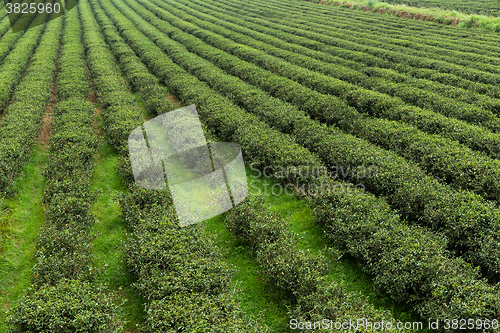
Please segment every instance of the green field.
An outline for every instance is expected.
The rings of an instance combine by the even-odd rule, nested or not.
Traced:
[[[0,9],[0,332],[341,332],[376,332],[383,331],[430,332],[500,332],[500,34],[296,0],[81,0],[63,16],[45,12],[34,16],[8,15],[2,1]],[[129,134],[150,119],[195,103],[207,141],[234,142],[241,148],[246,167],[249,196],[244,202],[222,215],[181,228],[170,190],[142,189],[135,184],[128,148]],[[496,1],[456,2],[408,1],[411,6],[429,6],[496,15]],[[9,27],[12,22],[26,29],[15,33]],[[356,327],[342,324],[365,320]]]

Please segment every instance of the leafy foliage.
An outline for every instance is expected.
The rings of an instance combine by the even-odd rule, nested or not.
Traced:
[[[105,332],[120,332],[119,327],[113,315],[117,311],[117,307],[113,304],[112,297],[107,293],[106,288],[77,280],[63,280],[55,286],[46,285],[24,297],[12,312],[9,317],[10,322],[14,324],[16,328],[11,332],[59,332],[63,333],[86,332],[90,333]]]

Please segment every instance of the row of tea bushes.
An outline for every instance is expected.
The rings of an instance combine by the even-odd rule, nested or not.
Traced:
[[[399,215],[393,212],[387,204],[374,196],[354,189],[347,195],[343,193],[320,193],[312,197],[315,215],[325,231],[325,235],[338,245],[343,246],[348,253],[362,262],[365,270],[374,276],[374,285],[389,294],[393,300],[409,304],[426,319],[462,318],[462,317],[493,321],[499,315],[500,285],[490,285],[481,276],[479,269],[465,262],[460,258],[450,258],[446,249],[446,238],[440,234],[431,234],[422,229],[402,224]]]
[[[93,84],[94,89],[101,107],[106,111],[103,112],[104,128],[108,142],[117,149],[120,154],[128,154],[127,140],[129,135],[136,127],[141,125],[145,120],[142,112],[136,104],[135,97],[129,91],[128,85],[124,78],[121,77],[117,66],[115,60],[101,34],[100,28],[93,17],[88,4],[82,2],[80,10],[81,19],[84,31],[83,40],[85,46],[88,65]]]
[[[371,78],[359,71],[359,67],[363,67],[358,64],[352,68],[347,68],[338,64],[330,58],[337,58],[330,54],[308,49],[298,45],[284,42],[275,37],[265,34],[271,29],[251,24],[249,28],[244,28],[246,22],[242,18],[234,19],[235,24],[227,24],[227,15],[219,14],[223,19],[217,20],[211,15],[204,15],[188,7],[184,7],[177,3],[175,7],[179,7],[184,12],[193,15],[202,20],[211,27],[222,27],[216,32],[237,42],[251,46],[274,56],[285,59],[289,62],[311,70],[325,74],[329,78],[337,78],[350,84],[336,84],[331,92],[341,97],[348,91],[355,91],[361,88],[375,90],[381,93],[397,97],[408,103],[440,113],[446,116],[466,121],[470,123],[482,126],[493,131],[498,131],[500,122],[497,116],[490,110],[486,110],[474,105],[470,105],[466,103],[434,94],[433,92],[396,82],[388,82],[382,77]],[[490,101],[489,105],[496,113],[500,112],[500,101]],[[266,33],[255,32],[252,28],[265,31]],[[276,47],[284,46],[285,49]],[[199,25],[205,28],[207,25]]]
[[[146,111],[155,116],[161,115],[174,109],[172,102],[167,99],[168,93],[165,88],[160,85],[157,78],[149,72],[147,68],[120,36],[114,25],[101,13],[97,12],[96,18],[102,30],[103,35],[120,65],[126,76],[130,86],[139,93],[145,106]]]
[[[56,54],[52,51],[58,46],[58,39],[53,37],[58,33],[57,28],[52,25],[50,31],[42,25],[29,29],[23,36],[15,48],[5,60],[3,64],[0,82],[0,96],[2,107],[7,104],[12,94],[12,102],[5,110],[6,115],[0,123],[0,193],[4,194],[11,190],[14,180],[20,169],[27,161],[38,136],[42,122],[43,114],[51,95],[52,81],[55,71]],[[41,15],[36,17],[34,24],[46,21],[49,15]]]
[[[11,14],[10,18],[6,16],[6,11],[2,10],[0,16],[1,21],[0,26],[0,62],[3,62],[9,54],[17,44],[16,44],[21,38],[24,34],[24,32],[12,33],[11,28],[12,25],[17,23],[20,27],[23,26],[28,27],[35,19],[34,26],[47,19],[46,15],[39,15],[34,17],[30,17],[22,16],[21,13],[17,14]],[[36,46],[38,42],[37,43],[28,45],[23,45],[26,47]],[[25,22],[18,23],[18,20],[21,20]],[[27,2],[30,0],[25,0],[22,2]],[[13,23],[11,26],[11,20],[11,18]],[[5,105],[1,106],[2,109]],[[22,62],[22,57],[20,61]]]
[[[81,26],[78,16],[78,8],[66,17],[65,28],[61,41],[61,48],[59,64],[59,70],[57,80],[57,95],[59,101],[64,101],[70,99],[87,100],[90,92],[89,81],[89,76],[84,59],[85,55],[85,50],[84,46],[81,42],[82,35]]]
[[[228,0],[216,1],[211,1],[204,2],[223,8],[231,7],[237,13],[254,17],[275,17],[278,9],[285,13],[294,22],[304,22],[304,18],[307,18],[307,22],[315,26],[325,26],[325,19],[328,19],[329,30],[342,29],[341,33],[351,30],[358,36],[370,37],[376,41],[385,41],[389,44],[403,45],[415,50],[426,50],[435,53],[444,48],[443,52],[452,51],[458,51],[463,52],[465,57],[475,60],[477,55],[485,55],[484,62],[499,61],[493,59],[500,48],[493,42],[498,39],[497,35],[478,30],[466,31],[450,27],[434,25],[419,21],[401,21],[400,19],[386,16],[376,16],[371,14],[354,11],[346,15],[346,11],[332,7],[324,7],[312,6],[305,3],[294,3],[286,2],[287,6],[284,9],[282,0],[256,1],[248,4],[249,10],[245,10],[240,0],[234,3]],[[371,23],[373,35],[363,28],[363,23]],[[453,43],[459,40],[463,40],[463,44]],[[256,12],[256,8],[260,8],[259,16]],[[473,38],[464,39],[464,36],[472,36]]]
[[[106,287],[95,281],[98,271],[92,266],[91,237],[90,230],[95,220],[90,210],[94,197],[91,189],[93,158],[96,152],[96,138],[92,127],[94,110],[92,103],[76,99],[70,99],[63,102],[59,102],[54,111],[54,124],[53,135],[50,140],[50,160],[47,171],[48,185],[45,196],[47,203],[46,221],[38,240],[37,262],[33,269],[34,278],[32,286],[28,292],[14,309],[10,319],[15,328],[14,332],[39,332],[54,331],[67,333],[79,331],[92,332],[119,332],[121,327],[117,317],[118,308],[114,303],[113,296]]]
[[[245,315],[235,300],[230,267],[225,264],[220,251],[198,225],[180,227],[171,197],[167,191],[145,190],[131,186],[129,194],[121,201],[123,219],[130,229],[131,233],[126,246],[126,258],[128,267],[137,278],[134,286],[146,301],[145,310],[146,314],[145,332],[165,332],[169,331],[184,332],[267,332],[268,328],[259,325]]]
[[[458,65],[453,63],[453,60],[447,61],[432,59],[410,55],[373,46],[365,45],[362,38],[355,38],[355,41],[350,41],[349,32],[342,33],[341,31],[323,26],[318,28],[312,24],[308,24],[305,30],[303,24],[295,23],[293,19],[284,19],[275,14],[274,17],[266,17],[265,19],[253,18],[253,21],[265,26],[274,27],[289,33],[305,37],[311,40],[331,46],[334,48],[328,48],[328,52],[349,58],[349,51],[356,51],[359,55],[366,54],[371,66],[374,66],[394,69],[400,72],[409,73],[412,69],[429,68],[442,73],[450,73],[471,81],[488,84],[497,85],[500,81],[500,75],[495,73],[486,72],[475,68]],[[302,20],[307,19],[308,22],[315,19],[304,13]],[[480,66],[481,62],[477,62],[477,67],[481,68]],[[247,11],[253,11],[250,7]]]
[[[344,110],[353,107],[361,114],[398,121],[432,134],[436,134],[459,142],[475,150],[486,152],[494,157],[500,156],[500,136],[480,127],[413,106],[407,105],[399,99],[373,91],[357,87],[342,81],[295,65],[261,51],[265,47],[264,43],[253,41],[248,37],[194,18],[170,6],[155,0],[153,3],[140,1],[141,4],[150,10],[157,11],[160,17],[171,24],[217,48],[263,68],[252,79],[258,79],[264,74],[263,69],[274,73],[274,80],[280,80],[281,83],[272,82],[272,87],[291,86],[298,90],[303,89],[308,92],[308,96],[314,93],[322,98],[326,95]],[[155,23],[163,31],[168,34],[173,33],[166,26]],[[247,76],[257,73],[257,68],[253,67],[252,71],[244,71]],[[186,22],[174,16],[173,13],[196,23]],[[302,100],[293,101],[301,105],[306,103]],[[254,47],[241,47],[242,44],[250,44]],[[155,4],[167,9],[162,11]],[[149,15],[146,20],[155,20]],[[331,95],[337,95],[343,98],[336,98]],[[277,97],[279,92],[272,92]],[[337,117],[344,118],[345,114]]]
[[[314,49],[324,51],[347,60],[359,63],[360,67],[365,66],[393,69],[410,76],[429,79],[435,81],[469,90],[487,94],[496,98],[500,98],[500,91],[497,85],[493,84],[486,84],[474,81],[474,75],[465,78],[460,76],[460,70],[452,72],[447,71],[441,72],[433,67],[426,68],[420,67],[414,67],[404,64],[398,67],[398,64],[377,57],[371,54],[350,49],[345,49],[340,45],[328,45],[317,41],[313,41],[309,38],[303,38],[301,45]],[[265,22],[265,26],[276,29],[276,36],[283,37],[292,42],[299,36],[291,31],[280,29],[278,25],[271,22]],[[383,31],[379,32],[384,35],[387,22],[380,23],[373,26],[373,22],[366,22],[367,18],[365,14],[361,19],[362,23],[358,22],[351,24],[350,27],[356,26],[358,29],[362,29],[367,24],[371,24],[374,29],[383,27]],[[285,25],[292,22],[294,27],[300,29],[304,29],[304,13],[300,13],[300,18],[296,19],[289,17],[286,22],[281,21],[279,22]],[[495,42],[489,38],[487,42],[476,45],[477,41],[474,42],[476,51],[490,47],[494,47]],[[401,36],[401,27],[399,24],[394,33],[398,35],[398,38],[409,37],[405,36]],[[244,15],[248,15],[251,8],[247,6],[242,10]],[[253,16],[252,21],[259,23],[262,25],[263,21]],[[459,44],[467,43],[462,36],[458,40]],[[415,31],[421,33],[424,27],[415,27]],[[430,36],[424,40],[432,43],[434,36]],[[313,14],[310,14],[307,21],[314,19]],[[344,15],[342,21],[350,19]],[[427,36],[430,30],[425,26]],[[350,12],[349,15],[356,15],[356,12]],[[329,27],[324,26],[320,33]],[[261,4],[260,8],[267,5],[267,4]],[[381,18],[370,18],[377,20]]]
[[[91,241],[90,229],[95,221],[90,210],[94,197],[91,191],[93,165],[97,147],[97,136],[93,128],[94,110],[92,103],[85,100],[90,88],[86,79],[83,47],[81,43],[81,29],[78,18],[78,12],[76,8],[65,17],[63,36],[61,36],[62,20],[53,20],[49,25],[57,24],[59,34],[51,36],[55,42],[51,50],[56,56],[59,49],[59,39],[62,42],[59,63],[58,87],[63,84],[65,89],[59,94],[62,100],[53,109],[52,123],[53,127],[49,141],[49,156],[45,174],[48,180],[44,200],[47,206],[45,223],[41,231],[37,244],[37,262],[33,268],[33,279],[32,286],[12,311],[9,320],[13,327],[13,332],[47,332],[51,331],[64,332],[119,332],[120,325],[116,317],[117,308],[113,301],[113,297],[104,286],[95,282],[97,271],[92,266]],[[70,98],[66,92],[72,92],[76,95]]]
[[[190,50],[211,61],[218,66],[252,84],[258,86],[276,96],[300,106],[314,117],[318,117],[329,124],[335,124],[345,131],[364,138],[381,146],[395,151],[408,159],[418,163],[427,171],[460,189],[468,189],[472,190],[488,199],[498,199],[498,176],[499,164],[495,161],[470,150],[450,140],[433,135],[428,135],[410,126],[392,122],[367,118],[341,103],[334,97],[320,94],[298,84],[229,55],[209,46],[186,34],[181,34],[178,30],[163,23],[158,23],[150,15],[146,17],[159,26],[163,32],[170,34]],[[358,101],[363,99],[363,104],[371,105],[369,95],[357,95]],[[415,116],[410,107],[402,107],[407,117]],[[281,72],[285,72],[288,67],[283,64],[277,64]],[[471,127],[469,132],[473,132],[476,137],[479,129]],[[500,147],[493,139],[490,145]],[[209,33],[208,38],[212,41],[216,38]],[[233,43],[235,48],[239,49],[238,44]],[[498,136],[490,133],[490,137]],[[222,45],[223,40],[216,45]],[[163,18],[168,18],[166,13]]]
[[[2,85],[0,87],[2,94],[0,94],[0,112],[6,106],[9,99],[28,65],[33,54],[40,41],[40,37],[33,39],[33,33],[25,35],[29,30],[41,24],[49,19],[49,13],[42,13],[38,15],[25,15],[12,13],[4,19],[0,26],[0,62],[2,66],[0,81]],[[11,32],[11,28],[15,23],[17,27],[27,29],[16,33]],[[20,3],[29,3],[29,0],[24,0]],[[2,10],[2,14],[7,13]]]
[[[496,73],[500,73],[500,61],[493,55],[483,55],[476,52],[464,52],[464,50],[453,48],[444,48],[440,46],[432,45],[421,45],[426,41],[420,38],[420,43],[411,43],[395,33],[391,34],[375,34],[368,30],[361,31],[359,22],[353,22],[349,15],[342,15],[342,11],[328,17],[329,21],[326,25],[323,17],[321,18],[311,13],[304,14],[299,10],[287,8],[287,11],[290,15],[286,22],[291,23],[302,22],[307,17],[309,29],[313,31],[319,31],[320,29],[327,34],[337,37],[343,38],[347,41],[358,43],[361,41],[364,45],[384,50],[395,52],[405,56],[414,56],[423,59],[441,61],[471,68],[474,68],[484,72]],[[273,18],[281,18],[274,14],[278,8],[279,4],[275,2],[256,1],[253,6],[248,10],[255,12],[258,10],[268,10]],[[342,21],[336,21],[340,18],[347,18]],[[493,33],[492,40],[496,36]],[[354,27],[359,29],[352,29]]]
[[[334,304],[326,304],[328,305],[323,304],[327,310],[321,315],[326,315],[330,314],[335,313],[336,305],[337,303],[341,304],[341,302],[346,300],[339,297],[341,299],[336,299],[333,301],[329,301]],[[340,288],[336,289],[336,286],[331,286],[322,290],[321,295],[324,297],[336,296],[336,292],[342,289]],[[270,147],[265,149],[268,151],[272,151],[272,147],[278,145],[283,145],[283,139],[280,143],[278,140],[271,142],[264,140],[259,140],[259,142],[264,143],[265,141],[265,145]],[[352,296],[352,299],[357,301],[361,304],[362,308],[366,308],[366,313],[376,314],[377,312],[372,308],[361,301],[356,300],[356,297]],[[248,141],[247,146],[241,148],[245,149],[251,141],[251,137],[245,138],[249,135],[247,133],[243,134],[239,134],[240,140],[244,140]],[[146,48],[147,44],[144,44],[144,55],[153,53],[157,54],[152,48]],[[130,36],[127,32],[123,27],[121,23],[125,24],[126,21],[122,21],[118,26],[118,27],[125,35]],[[260,125],[257,129],[250,131],[256,133],[253,136],[265,129],[265,126]],[[285,150],[282,154],[285,155],[279,160],[287,159],[291,158],[285,156],[291,154]],[[312,160],[302,158],[298,162],[305,164],[309,161],[312,162]],[[142,39],[134,38],[135,43],[131,44],[133,45],[136,43],[141,44]],[[100,16],[100,8],[95,8],[94,10],[99,18]],[[357,310],[353,312],[358,314],[356,318],[363,314],[363,311],[357,311]],[[312,279],[310,284],[311,288],[316,288],[314,287],[315,279]],[[238,122],[238,117],[232,117],[226,119],[231,119]],[[123,204],[123,207],[127,207],[127,210],[132,204]],[[313,300],[309,300],[310,304],[306,302],[309,306],[313,306]],[[301,283],[298,282],[290,282],[297,286]],[[306,292],[308,293],[303,296],[306,297],[310,297],[310,292]],[[143,207],[146,206],[142,200],[140,206]],[[103,23],[107,21],[106,18],[101,18]],[[142,191],[145,192],[141,195],[144,197],[147,191]],[[289,275],[290,277],[294,274],[291,271]],[[257,155],[253,151],[252,156]],[[160,215],[165,216],[165,213],[161,213]],[[280,148],[276,147],[273,149],[277,150]],[[281,258],[276,258],[274,260],[278,260]],[[305,299],[300,301],[305,302]],[[159,208],[162,205],[158,205]],[[140,251],[134,251],[135,253]],[[135,256],[131,256],[132,259]],[[308,279],[305,276],[304,279]],[[320,300],[324,301],[324,298]],[[102,6],[107,7],[103,4]],[[322,264],[324,267],[325,263]],[[157,55],[162,55],[160,53]],[[244,121],[244,118],[241,120]],[[254,124],[257,125],[258,123]],[[238,141],[241,142],[243,141]],[[317,314],[320,315],[322,314]]]

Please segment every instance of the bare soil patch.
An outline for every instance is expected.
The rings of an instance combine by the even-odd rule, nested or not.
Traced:
[[[102,113],[102,109],[98,107],[97,106],[97,97],[94,90],[91,87],[87,100],[90,101],[94,106],[95,111],[94,115],[93,128],[96,133],[100,136],[104,135],[104,131],[100,126],[100,117]]]
[[[407,11],[399,11],[397,15],[399,17],[403,18],[407,18],[411,17],[410,13]]]
[[[52,130],[53,108],[57,104],[57,100],[56,81],[54,80],[52,91],[52,95],[50,100],[48,104],[43,118],[43,122],[41,132],[38,138],[38,142],[45,147],[47,147],[50,136]]]
[[[95,115],[93,125],[94,129],[98,135],[104,135],[103,130],[104,129],[100,128],[99,123],[100,116],[102,113],[102,109],[100,108],[95,108]]]
[[[167,100],[169,100],[176,108],[180,108],[182,105],[172,94],[168,94],[167,96]]]
[[[92,89],[87,99],[95,105],[97,105],[97,97],[94,91]]]

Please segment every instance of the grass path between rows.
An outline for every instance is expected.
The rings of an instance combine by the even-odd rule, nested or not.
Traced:
[[[22,168],[15,186],[14,197],[0,198],[0,332],[7,332],[6,312],[18,299],[24,295],[31,284],[31,269],[35,263],[34,255],[37,237],[40,229],[44,222],[44,209],[42,203],[45,181],[43,171],[46,161],[45,149],[38,145],[33,150],[30,161]]]
[[[93,249],[94,263],[96,268],[104,271],[99,277],[99,280],[108,284],[109,290],[115,291],[118,296],[116,302],[122,309],[121,319],[125,321],[125,332],[139,332],[135,325],[141,322],[144,316],[143,301],[130,285],[136,280],[128,271],[124,256],[124,244],[127,234],[126,227],[120,216],[119,198],[128,191],[117,171],[119,155],[109,144],[104,143],[100,148],[94,173],[94,183],[93,188],[98,193],[92,210],[96,217],[96,223],[93,228],[93,232],[96,236]]]

